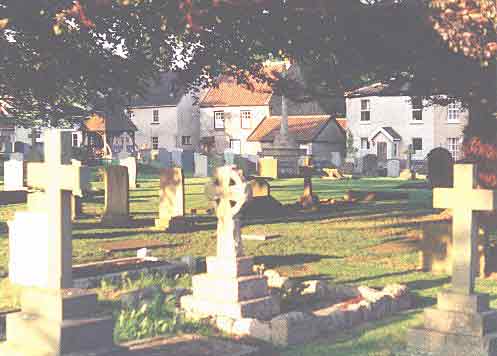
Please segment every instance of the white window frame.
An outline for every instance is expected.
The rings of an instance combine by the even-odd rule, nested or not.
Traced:
[[[371,100],[369,99],[361,99],[360,102],[360,121],[363,122],[370,122],[371,120]],[[363,107],[363,103],[367,104]],[[367,115],[367,119],[365,118]],[[363,114],[364,112],[364,116]]]
[[[214,129],[217,130],[224,130],[225,128],[225,112],[223,111],[215,111],[214,114]],[[217,125],[220,123],[222,123],[221,125]]]
[[[360,144],[361,150],[369,150],[370,148],[370,142],[368,138],[366,137],[361,137],[360,140]],[[364,145],[364,142],[366,144]],[[365,146],[366,146],[367,147],[363,147]]]
[[[447,149],[451,154],[454,162],[455,162],[460,159],[459,154],[460,156],[462,146],[461,143],[461,138],[457,137],[448,137],[447,140]]]
[[[242,110],[240,112],[241,128],[244,129],[251,129],[252,127],[252,111],[248,110]]]
[[[182,136],[182,145],[192,145],[191,140],[191,136]]]
[[[239,139],[230,139],[230,150],[235,154],[241,154],[241,140]],[[239,144],[239,150],[235,150],[233,146],[233,142],[238,142]]]
[[[461,104],[457,102],[453,102],[448,104],[447,109],[447,122],[450,123],[459,123],[460,121],[461,108]]]
[[[160,116],[159,116],[160,114],[158,109],[154,109],[153,111],[153,115],[152,122],[154,124],[158,124],[160,121]]]
[[[411,121],[416,123],[423,122],[423,102],[422,98],[418,97],[413,97],[411,100]],[[420,107],[415,106],[414,104],[414,100],[419,100],[420,102]],[[417,119],[415,118],[415,114],[419,113],[420,117],[421,118]]]
[[[152,149],[156,150],[157,149],[159,148],[159,137],[155,136],[153,137],[151,137],[151,145]]]

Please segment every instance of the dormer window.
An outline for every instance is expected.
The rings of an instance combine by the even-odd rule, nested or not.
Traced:
[[[361,121],[370,121],[370,100],[368,99],[362,99],[361,102]]]
[[[423,119],[423,105],[422,98],[420,97],[414,97],[411,99],[412,107],[412,120],[416,122],[421,122]]]

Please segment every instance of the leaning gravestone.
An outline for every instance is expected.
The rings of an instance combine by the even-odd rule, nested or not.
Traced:
[[[453,213],[452,226],[452,284],[450,288],[439,293],[437,306],[433,308],[427,308],[424,312],[424,326],[410,329],[408,333],[408,348],[414,351],[416,355],[422,354],[462,356],[471,355],[484,355],[488,356],[497,354],[497,311],[489,308],[489,296],[485,294],[476,294],[474,289],[477,269],[477,247],[478,231],[477,211],[490,211],[495,210],[497,203],[497,193],[491,190],[475,189],[477,182],[477,171],[475,166],[471,164],[455,164],[454,169],[454,188],[435,188],[433,192],[433,204],[435,208],[451,208]]]
[[[120,166],[122,166],[126,167],[128,171],[129,183],[129,189],[136,189],[137,187],[137,163],[136,158],[128,155],[128,156],[124,158],[120,158],[119,163]]]
[[[253,258],[244,255],[241,234],[240,210],[250,195],[247,185],[237,169],[232,166],[226,166],[218,169],[215,176],[214,184],[208,189],[210,197],[216,204],[216,214],[218,219],[217,230],[217,257],[207,257],[207,274],[192,276],[193,295],[181,297],[181,306],[190,317],[225,317],[234,319],[257,318],[268,320],[273,314],[279,312],[279,303],[270,294],[266,277],[253,273]]]
[[[166,229],[170,228],[171,221],[174,217],[183,216],[185,215],[184,193],[184,178],[182,168],[168,168],[160,170],[160,190],[159,213],[159,218],[155,221],[155,225],[157,228]]]
[[[113,342],[113,317],[97,317],[97,295],[86,290],[74,289],[72,277],[72,228],[70,212],[71,194],[81,194],[84,187],[81,183],[81,167],[70,165],[71,147],[71,133],[58,130],[46,131],[45,163],[28,163],[27,185],[31,188],[42,189],[43,193],[34,193],[39,196],[38,203],[31,205],[28,200],[28,211],[17,212],[14,220],[9,223],[9,248],[10,252],[9,269],[11,282],[22,285],[20,300],[21,312],[7,315],[7,342],[0,344],[0,355],[27,355],[31,356],[104,354],[116,351]]]
[[[197,177],[207,177],[208,175],[208,160],[207,156],[198,153],[194,153],[194,176]]]
[[[129,187],[128,168],[121,166],[110,166],[105,169],[104,179],[105,195],[105,203],[104,212],[101,221],[104,226],[124,226],[128,224],[131,219],[129,213]]]
[[[450,152],[444,148],[439,147],[432,150],[428,155],[428,176],[430,184],[433,188],[438,187],[451,187],[453,183],[453,160]]]
[[[25,190],[24,181],[24,167],[23,154],[16,153],[11,155],[9,160],[4,162],[4,191],[14,191]]]
[[[378,172],[378,165],[377,156],[373,154],[368,154],[363,157],[360,160],[359,166],[361,167],[361,173],[366,176],[376,176]]]
[[[387,176],[390,177],[399,177],[400,175],[400,160],[396,159],[392,159],[387,161]]]

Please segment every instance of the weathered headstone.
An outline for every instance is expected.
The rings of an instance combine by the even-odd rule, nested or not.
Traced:
[[[0,345],[0,355],[26,355],[35,356],[81,354],[89,354],[97,350],[102,353],[113,351],[113,317],[96,317],[97,295],[85,290],[73,289],[72,270],[72,231],[70,211],[71,194],[81,194],[84,187],[81,182],[81,167],[70,165],[71,145],[71,133],[58,130],[51,130],[46,132],[45,163],[32,163],[28,164],[27,184],[29,188],[43,189],[43,193],[36,193],[38,202],[32,206],[28,199],[28,211],[16,213],[15,219],[9,223],[10,247],[10,277],[13,282],[23,286],[20,299],[21,312],[7,315],[7,342]]]
[[[387,176],[390,177],[399,177],[400,175],[400,160],[394,159],[392,159],[387,161]]]
[[[83,215],[82,210],[82,202],[83,196],[72,195],[71,202],[71,207],[72,219],[73,221],[79,219]],[[86,167],[80,169],[81,179],[81,183],[84,188],[83,195],[89,190],[91,178],[90,170]],[[73,166],[78,167],[82,167],[82,162],[78,160],[72,159],[71,162]]]
[[[428,164],[428,176],[431,187],[451,187],[453,183],[453,160],[450,152],[444,148],[438,147],[430,151],[427,158]]]
[[[226,150],[224,153],[224,164],[227,165],[234,165],[235,163],[235,153],[230,150]]]
[[[359,160],[359,165],[361,168],[361,173],[366,176],[375,176],[377,175],[378,167],[378,163],[377,156],[373,154],[368,154],[364,156]]]
[[[160,148],[157,153],[157,155],[155,161],[156,165],[160,168],[171,168],[172,166],[172,153],[166,150],[167,149]]]
[[[497,311],[489,309],[489,300],[488,295],[474,293],[477,261],[477,211],[489,211],[494,210],[497,204],[497,196],[494,191],[479,189],[475,189],[477,181],[477,171],[475,166],[470,164],[456,164],[454,168],[454,188],[435,188],[433,194],[433,204],[435,208],[451,208],[453,213],[452,230],[452,247],[453,251],[452,266],[452,286],[448,289],[439,293],[437,307],[425,309],[423,327],[410,329],[408,335],[408,347],[416,351],[428,352],[432,354],[460,356],[465,355],[495,355],[497,351]]]
[[[278,161],[276,158],[270,157],[264,157],[259,160],[258,164],[259,170],[259,176],[264,177],[270,178],[274,178],[274,179],[278,178]]]
[[[207,156],[198,153],[194,153],[194,171],[195,169],[194,176],[197,177],[207,177],[208,175],[208,160]]]
[[[270,295],[266,278],[253,272],[253,258],[244,256],[240,228],[240,218],[239,213],[250,194],[246,183],[238,170],[232,166],[225,166],[217,170],[214,183],[209,189],[210,196],[216,203],[216,214],[218,218],[217,235],[217,257],[207,257],[207,274],[192,276],[193,295],[181,297],[181,306],[191,316],[206,316],[227,317],[235,319],[250,318],[268,319],[279,310],[279,303]]]
[[[182,160],[183,150],[178,148],[173,148],[171,151],[172,166],[182,168],[182,164],[183,164]]]
[[[122,166],[126,167],[128,171],[129,183],[129,189],[136,189],[137,185],[137,163],[136,158],[128,155],[126,158],[120,158],[119,165]],[[123,156],[122,154],[121,157]]]
[[[106,226],[124,226],[128,224],[131,219],[129,212],[129,187],[128,168],[121,166],[110,166],[105,169],[104,179],[105,195],[105,205],[101,223]]]
[[[313,193],[312,182],[313,169],[310,167],[302,167],[302,171],[304,178],[304,190],[302,195],[299,200],[300,205],[305,209],[309,209],[316,208],[319,204],[319,200],[318,196]]]
[[[194,152],[189,150],[186,150],[182,152],[181,159],[182,163],[181,164],[182,169],[183,167],[183,172],[188,173],[193,173],[194,171]]]
[[[176,217],[181,217],[185,215],[184,192],[184,178],[182,168],[167,168],[160,171],[160,192],[159,213],[159,217],[155,223],[156,227],[163,229],[166,229],[170,228],[171,220]]]
[[[4,162],[4,191],[12,191],[25,190],[24,181],[24,167],[23,154],[17,154],[11,154],[10,160]]]

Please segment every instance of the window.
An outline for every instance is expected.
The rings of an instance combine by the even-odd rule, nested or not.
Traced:
[[[368,139],[369,138],[361,138],[361,149],[366,150],[366,149],[370,149],[370,143]]]
[[[225,126],[224,117],[224,112],[222,111],[216,111],[218,112],[214,112],[214,129],[219,130],[224,130]]]
[[[251,111],[241,111],[240,115],[241,119],[241,128],[244,129],[249,129],[252,127],[251,118],[252,120],[252,115]]]
[[[158,149],[159,147],[159,138],[157,137],[152,137],[152,149]]]
[[[365,99],[361,100],[361,121],[370,121],[370,100],[368,99]]]
[[[399,143],[395,142],[393,145],[393,154],[392,152],[393,158],[397,158],[399,154]]]
[[[423,138],[413,138],[412,141],[412,147],[414,151],[421,151],[423,150],[422,139]]]
[[[152,123],[159,123],[159,110],[153,110],[153,119]]]
[[[77,147],[79,146],[79,142],[78,135],[77,133],[73,133],[72,136],[72,145],[73,147]]]
[[[415,121],[422,121],[423,117],[422,118],[423,107],[422,98],[418,97],[414,97],[411,99],[412,109],[412,120]]]
[[[461,108],[460,103],[452,103],[448,104],[448,116],[447,118],[448,122],[459,122],[459,117],[461,110]]]
[[[182,145],[191,145],[191,136],[182,136]]]
[[[454,161],[460,160],[459,159],[461,145],[460,141],[462,141],[458,138],[448,138],[447,141],[447,148],[451,154]]]
[[[233,153],[237,154],[241,154],[241,141],[237,139],[230,139],[230,148]]]

